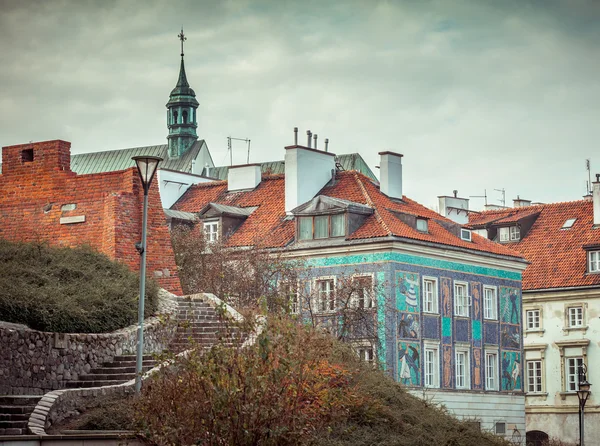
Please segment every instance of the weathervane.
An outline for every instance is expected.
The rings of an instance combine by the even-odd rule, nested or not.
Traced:
[[[187,39],[184,34],[183,30],[183,26],[180,33],[178,36],[178,37],[181,41],[181,56],[183,57],[184,55],[183,44],[186,39],[187,41]]]

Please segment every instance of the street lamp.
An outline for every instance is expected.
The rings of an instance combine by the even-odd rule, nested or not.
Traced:
[[[578,372],[578,387],[577,394],[579,401],[579,424],[580,442],[580,446],[584,446],[584,409],[588,398],[591,392],[590,391],[591,384],[587,380],[587,369],[586,365],[582,363],[579,367]]]
[[[141,255],[140,268],[140,293],[138,309],[137,349],[135,390],[138,394],[141,389],[142,368],[143,358],[143,331],[144,315],[145,293],[146,259],[146,246],[147,224],[148,202],[148,192],[159,163],[164,159],[153,156],[136,156],[131,158],[135,161],[144,190],[142,237],[141,244],[136,244],[136,248]]]

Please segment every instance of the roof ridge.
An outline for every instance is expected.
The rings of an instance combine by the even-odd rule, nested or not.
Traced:
[[[479,211],[479,215],[490,215],[495,213],[499,214],[507,212],[518,212],[530,210],[535,209],[539,209],[550,206],[557,206],[569,204],[584,204],[592,201],[584,199],[580,199],[578,200],[574,200],[558,202],[533,204],[528,206],[520,207],[508,207],[504,209],[494,209]]]
[[[394,235],[390,229],[380,214],[379,211],[370,196],[364,185],[359,177],[359,175],[365,176],[359,172],[355,171],[350,171],[353,175],[359,186],[367,202],[367,204],[373,208],[375,217],[379,223],[380,223],[387,233],[387,235]]]

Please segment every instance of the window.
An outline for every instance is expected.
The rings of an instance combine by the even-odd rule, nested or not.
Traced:
[[[424,383],[425,387],[439,388],[439,352],[438,348],[425,346],[424,357]]]
[[[353,307],[358,308],[365,309],[374,307],[373,296],[373,280],[371,276],[362,276],[358,277],[353,277],[353,288],[352,303]]]
[[[454,287],[454,304],[455,316],[462,316],[467,317],[469,316],[468,299],[468,284],[460,282],[455,282]]]
[[[186,124],[187,123],[188,113],[185,109],[182,113],[182,123]]]
[[[469,365],[469,354],[468,350],[455,350],[455,384],[456,388],[470,388]]]
[[[576,218],[571,218],[566,220],[561,229],[569,229],[572,227],[576,220]]]
[[[498,229],[499,234],[500,242],[505,242],[509,241],[509,229],[508,227],[504,227]]]
[[[204,231],[205,237],[207,242],[216,242],[218,239],[218,223],[217,221],[213,221],[211,222],[204,222]]]
[[[486,390],[498,390],[498,354],[495,352],[486,352],[485,357],[486,388]]]
[[[423,311],[430,313],[438,313],[438,282],[436,278],[423,277]]]
[[[497,291],[496,287],[484,286],[484,319],[497,320]]]
[[[520,228],[517,226],[512,226],[508,227],[503,227],[498,229],[500,242],[516,241],[520,240]]]
[[[21,151],[21,159],[23,163],[29,162],[33,162],[34,160],[34,150],[32,149],[26,149]]]
[[[566,377],[565,390],[570,392],[571,391],[578,391],[579,373],[579,369],[583,364],[583,359],[580,357],[572,357],[570,358],[566,358]]]
[[[569,328],[578,327],[583,327],[583,307],[578,306],[576,307],[568,307],[568,324]]]
[[[287,300],[289,308],[291,314],[299,314],[301,309],[300,304],[298,292],[298,288],[297,284],[288,282],[283,282],[280,288],[283,295]]]
[[[421,232],[428,232],[428,221],[425,219],[417,218],[416,221],[416,229]]]
[[[506,423],[504,422],[496,422],[495,425],[495,431],[496,435],[505,435],[506,431]]]
[[[317,280],[317,311],[322,312],[335,311],[335,298],[334,279],[323,279],[321,280]]]
[[[520,228],[517,226],[511,226],[510,229],[510,241],[516,241],[520,240]]]
[[[369,346],[364,346],[362,347],[358,347],[357,349],[357,353],[360,359],[364,361],[369,363],[373,363],[375,358],[374,355],[374,351],[373,347]]]
[[[345,236],[345,214],[336,214],[334,215],[306,216],[302,216],[298,218],[298,239],[302,240],[323,239],[331,237],[341,237]]]
[[[527,362],[527,392],[538,393],[542,392],[542,360],[531,360]]]
[[[540,323],[540,311],[539,309],[536,309],[532,310],[527,310],[526,313],[526,329],[529,330],[537,330],[541,328]]]
[[[472,239],[471,235],[471,231],[467,229],[461,228],[461,239],[467,241],[471,241]]]
[[[600,272],[600,251],[590,251],[588,254],[588,260],[589,258],[588,267],[588,271],[591,273],[596,273]]]

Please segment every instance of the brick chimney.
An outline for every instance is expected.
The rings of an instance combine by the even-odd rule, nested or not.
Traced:
[[[256,188],[261,181],[261,164],[245,164],[247,165],[230,166],[228,170],[228,191],[243,190],[250,190]]]
[[[10,176],[25,175],[35,175],[49,172],[50,171],[63,171],[70,172],[70,142],[59,140],[48,141],[9,146],[2,148],[2,175]]]
[[[332,178],[332,173],[336,170],[335,159],[335,154],[314,149],[296,144],[296,145],[285,147],[285,209],[288,214],[291,210],[313,198]]]
[[[592,190],[593,212],[593,220],[594,226],[600,226],[600,174],[596,174],[596,181],[592,183]]]
[[[378,153],[380,156],[380,191],[389,197],[392,198],[402,199],[403,194],[402,181],[402,156],[404,155],[388,151]]]

